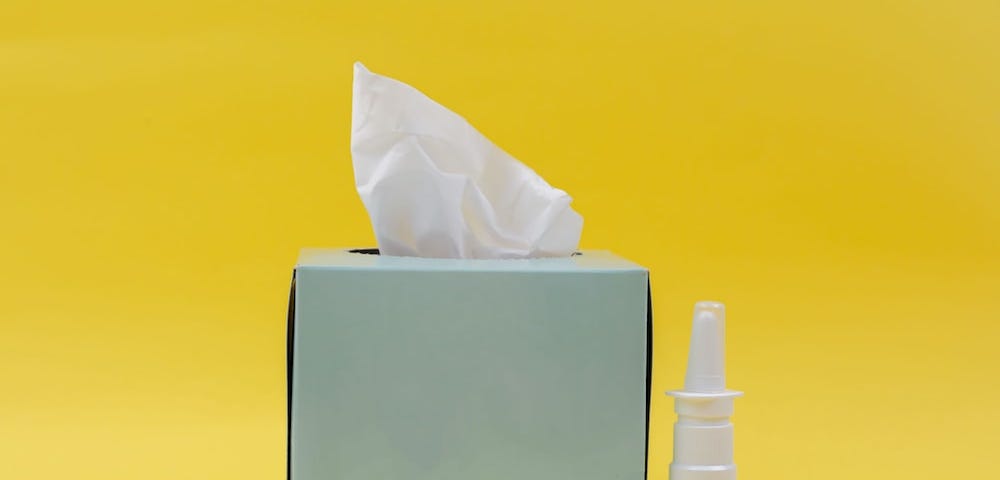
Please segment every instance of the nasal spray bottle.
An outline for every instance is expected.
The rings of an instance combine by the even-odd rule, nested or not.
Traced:
[[[667,392],[675,401],[675,411],[678,417],[674,427],[674,451],[669,476],[671,480],[736,480],[736,469],[733,459],[733,426],[729,418],[733,413],[735,397],[741,396],[742,392],[727,390],[725,386],[724,359],[725,308],[723,304],[715,302],[698,302],[695,307],[688,362],[684,389]]]

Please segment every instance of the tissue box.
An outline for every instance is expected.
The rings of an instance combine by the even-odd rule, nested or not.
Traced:
[[[638,480],[646,477],[652,322],[646,269],[607,252],[585,251],[572,257],[522,260],[461,260],[379,256],[376,250],[305,249],[294,272],[288,319],[288,476],[290,480],[501,480]]]

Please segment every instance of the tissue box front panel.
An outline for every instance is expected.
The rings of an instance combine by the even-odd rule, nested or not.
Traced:
[[[456,261],[449,269],[425,268],[435,262],[414,261],[411,269],[399,258],[388,269],[378,266],[300,266],[297,270],[291,389],[290,471],[292,480],[466,480],[641,479],[645,476],[647,385],[647,272],[640,268],[532,268],[531,261],[521,263],[525,268],[481,269],[486,263]]]

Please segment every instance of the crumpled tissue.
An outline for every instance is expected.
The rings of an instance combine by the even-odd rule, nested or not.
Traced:
[[[577,249],[584,219],[570,207],[571,197],[565,192],[551,186],[532,170],[496,146],[462,118],[407,84],[369,71],[359,62],[354,67],[351,149],[357,190],[369,214],[380,251],[384,255],[448,258],[498,258],[503,259],[569,256]]]

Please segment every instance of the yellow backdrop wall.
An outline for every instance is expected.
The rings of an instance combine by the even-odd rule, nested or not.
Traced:
[[[737,405],[737,458],[743,479],[987,478],[995,465],[1000,317],[1000,4],[990,1],[916,2],[687,1],[321,2],[154,1],[148,2],[3,0],[0,14],[0,478],[154,479],[203,478],[277,479],[284,470],[284,317],[288,280],[299,246],[373,245],[368,219],[354,191],[349,149],[351,63],[356,60],[416,86],[464,116],[496,142],[572,195],[586,222],[582,247],[612,249],[652,268],[656,319],[655,392],[681,385],[692,304],[698,299],[720,299],[729,305],[729,384],[749,392]],[[658,393],[653,400],[650,479],[665,480],[671,445],[672,404]]]

